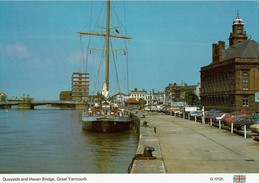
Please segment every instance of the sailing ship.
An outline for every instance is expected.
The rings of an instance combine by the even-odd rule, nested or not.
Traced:
[[[102,91],[102,96],[103,100],[98,102],[89,103],[87,108],[82,114],[82,129],[88,131],[105,133],[122,132],[130,129],[132,124],[132,119],[129,113],[122,108],[121,106],[116,103],[109,101],[109,73],[110,51],[110,38],[129,39],[133,39],[129,36],[117,35],[111,34],[110,30],[111,30],[110,24],[111,10],[111,1],[107,0],[106,5],[107,3],[106,29],[106,33],[86,32],[77,32],[81,35],[99,36],[105,38],[105,80]]]

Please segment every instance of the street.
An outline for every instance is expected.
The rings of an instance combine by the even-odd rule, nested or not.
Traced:
[[[146,117],[145,121],[147,121],[150,126],[156,127],[156,132],[158,140],[160,144],[163,159],[168,173],[259,173],[259,143],[250,138],[245,139],[244,137],[231,133],[227,130],[219,129],[213,126],[209,126],[208,124],[204,125],[200,123],[160,113],[150,112]]]

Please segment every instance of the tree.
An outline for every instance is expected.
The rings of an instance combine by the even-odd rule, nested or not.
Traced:
[[[185,95],[185,100],[188,105],[197,105],[195,106],[200,105],[200,101],[198,97],[194,92],[190,91],[191,92],[186,92]]]
[[[146,102],[144,99],[140,98],[139,100],[139,104],[141,109],[144,109],[144,104],[145,106]]]

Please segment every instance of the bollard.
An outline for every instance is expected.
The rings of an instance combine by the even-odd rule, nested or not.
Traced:
[[[195,114],[195,122],[197,122],[197,116]]]
[[[210,126],[212,126],[212,118],[210,118]]]
[[[219,120],[219,129],[221,129],[221,120]]]
[[[205,124],[205,112],[204,107],[203,105],[202,112],[202,124]]]
[[[152,152],[156,150],[152,147],[148,146],[147,145],[144,149],[143,153],[143,157],[153,157]]]
[[[244,138],[246,138],[246,125],[244,125]]]
[[[205,116],[202,116],[202,124],[205,124]]]
[[[231,123],[231,133],[233,133],[233,123]]]
[[[147,121],[144,121],[142,125],[144,127],[148,127],[149,126]]]

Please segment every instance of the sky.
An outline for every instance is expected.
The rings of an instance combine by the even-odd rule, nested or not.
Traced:
[[[232,23],[239,11],[239,17],[244,20],[247,36],[259,43],[259,16],[258,1],[127,1],[112,1],[112,18],[117,20],[111,22],[111,27],[118,27],[120,34],[130,35],[134,39],[127,41],[121,41],[116,48],[127,45],[127,56],[121,53],[116,53],[113,57],[128,59],[129,83],[128,88],[125,81],[126,65],[127,61],[118,61],[117,70],[112,75],[117,72],[119,77],[125,79],[120,81],[121,91],[125,93],[136,88],[140,89],[162,91],[171,83],[194,85],[200,82],[200,68],[211,63],[212,51],[212,44],[222,40],[228,45],[228,40],[232,27]],[[90,91],[94,91],[95,83],[100,83],[94,78],[98,72],[97,50],[86,56],[85,48],[90,38],[79,39],[78,31],[104,31],[101,27],[106,25],[101,13],[103,2],[89,1],[0,1],[0,91],[5,93],[10,97],[20,97],[24,94],[29,95],[37,100],[58,100],[60,91],[65,90],[71,90],[71,77],[73,72],[83,71],[86,66],[83,58],[88,60],[87,68],[90,75]],[[117,39],[111,43],[118,43]],[[95,24],[100,27],[93,28]]]

